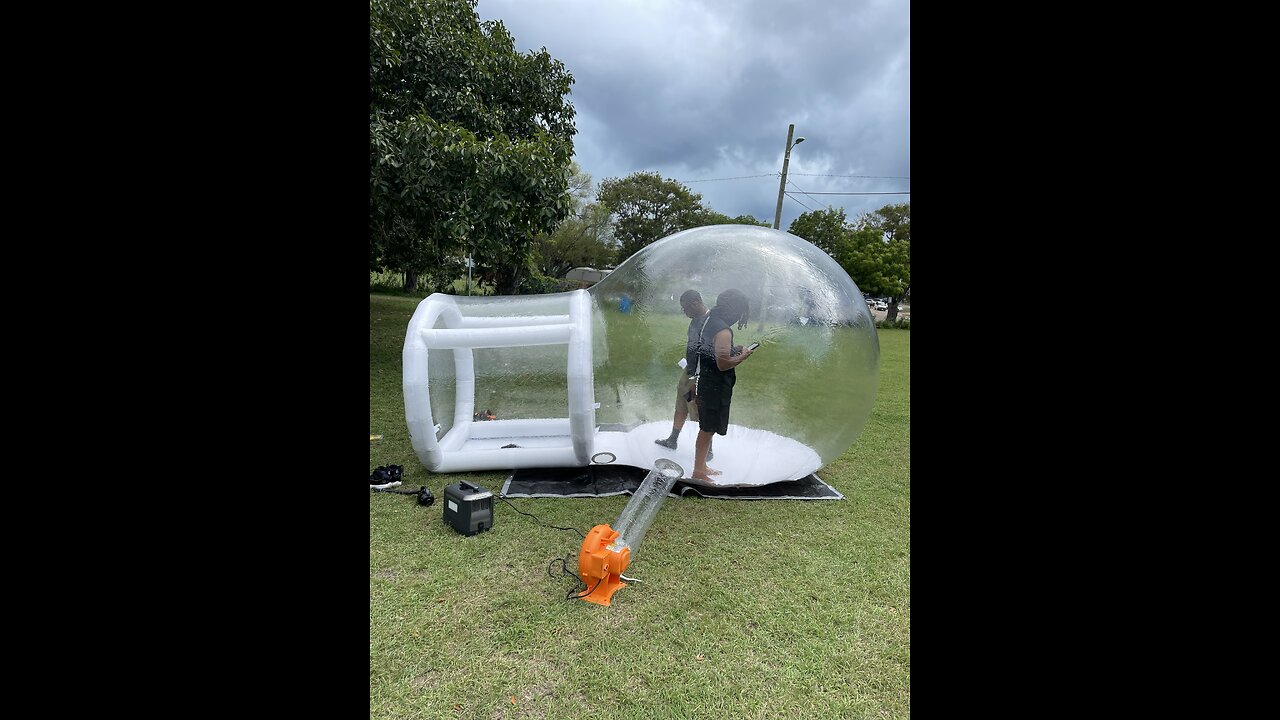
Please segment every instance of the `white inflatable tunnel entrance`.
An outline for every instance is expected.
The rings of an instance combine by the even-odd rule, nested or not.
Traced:
[[[402,353],[405,412],[414,451],[426,467],[435,472],[458,472],[499,468],[587,466],[592,460],[596,428],[592,365],[592,299],[585,289],[548,296],[541,304],[526,298],[465,298],[435,293],[419,304],[409,324]],[[567,417],[500,419],[476,421],[477,349],[522,348],[538,346],[563,346],[567,356],[562,375],[567,402]],[[452,353],[453,405],[451,419],[436,417],[432,409],[431,364],[445,349]],[[541,370],[555,378],[557,370],[544,366]]]

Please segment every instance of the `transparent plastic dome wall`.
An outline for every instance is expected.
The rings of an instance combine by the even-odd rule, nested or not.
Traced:
[[[726,486],[758,485],[801,478],[836,459],[856,440],[869,416],[878,380],[879,344],[874,324],[860,290],[832,258],[805,240],[778,230],[746,225],[717,225],[681,231],[640,250],[590,290],[534,296],[466,297],[436,294],[422,301],[410,322],[403,353],[406,417],[416,453],[428,468],[438,472],[617,463],[648,469],[661,457],[692,469],[697,422],[686,421],[674,451],[653,442],[670,434],[689,321],[678,304],[683,291],[697,289],[709,309],[724,290],[739,288],[751,302],[746,327],[734,329],[734,344],[762,343],[754,355],[738,366],[727,436],[714,436],[712,468],[722,471],[707,484]]]

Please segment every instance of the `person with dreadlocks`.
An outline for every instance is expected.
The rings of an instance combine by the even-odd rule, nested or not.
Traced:
[[[737,289],[728,289],[718,296],[716,306],[711,309],[699,333],[696,357],[695,382],[699,421],[699,430],[695,445],[695,466],[690,478],[711,482],[711,477],[722,473],[707,466],[713,434],[727,435],[733,388],[736,382],[736,366],[752,355],[755,349],[733,345],[733,326],[748,314],[749,304],[745,294]]]

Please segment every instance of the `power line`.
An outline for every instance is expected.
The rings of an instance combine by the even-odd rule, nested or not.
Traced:
[[[877,195],[900,194],[911,194],[908,192],[813,192],[805,191],[801,188],[788,177],[787,184],[794,187],[801,193],[820,203],[820,199],[812,197],[815,195]],[[790,192],[786,192],[785,195],[812,212],[816,211],[815,210],[799,200]]]
[[[884,179],[910,179],[910,176],[877,176],[855,175],[816,174],[808,173],[788,173],[794,175],[808,176],[829,177],[865,178]]]
[[[788,184],[793,186],[802,193],[806,195],[810,195],[810,199],[812,199],[816,202],[820,202],[818,203],[821,204],[821,201],[816,198],[814,198],[806,191],[805,191],[801,188],[789,178],[788,179]],[[799,202],[798,199],[797,202]]]
[[[792,200],[811,212],[816,212],[816,210],[810,207],[806,204],[796,198],[792,193],[788,192],[784,194]]]

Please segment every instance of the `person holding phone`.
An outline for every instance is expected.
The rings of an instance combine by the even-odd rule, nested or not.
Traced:
[[[736,366],[752,355],[759,343],[746,347],[733,345],[733,326],[748,314],[749,304],[745,294],[737,289],[728,289],[718,296],[716,306],[710,310],[699,334],[696,357],[695,384],[699,418],[699,431],[695,445],[695,466],[690,478],[707,481],[722,472],[707,466],[713,434],[726,435],[734,385],[736,384]]]
[[[698,290],[689,289],[680,296],[680,306],[685,315],[690,318],[684,362],[677,385],[675,408],[672,430],[668,438],[654,440],[655,443],[673,450],[677,449],[679,435],[687,418],[697,423],[699,419],[697,404],[694,395],[694,384],[693,375],[697,366],[696,347],[700,331],[705,323],[708,311]],[[708,460],[711,456],[711,451],[709,447]]]

